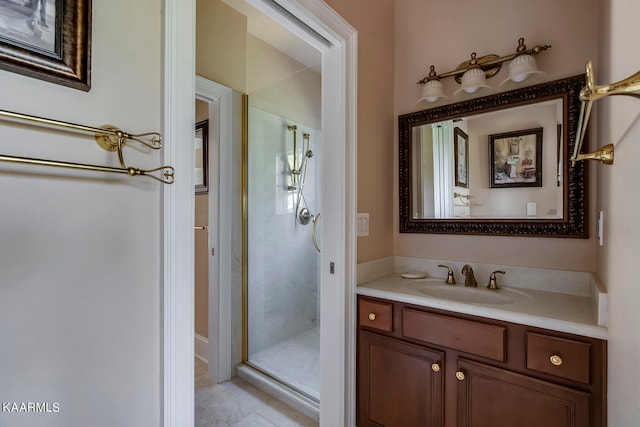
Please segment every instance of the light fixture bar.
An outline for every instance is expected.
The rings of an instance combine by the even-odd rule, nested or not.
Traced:
[[[487,78],[492,77],[500,71],[502,63],[513,59],[521,55],[536,55],[543,51],[545,51],[551,47],[550,45],[537,45],[528,50],[524,42],[524,38],[518,39],[518,46],[515,52],[504,56],[500,56],[493,54],[486,55],[478,58],[475,52],[471,54],[471,59],[462,63],[454,70],[434,75],[428,75],[416,83],[424,86],[430,80],[447,78],[453,76],[459,84],[462,74],[472,68],[480,68],[484,71]]]

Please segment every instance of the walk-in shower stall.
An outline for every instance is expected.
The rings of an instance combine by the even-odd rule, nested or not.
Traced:
[[[308,114],[318,110],[319,106],[299,105],[306,102],[304,96],[298,96],[296,101],[279,99],[276,106],[268,93],[288,93],[281,87],[248,96],[248,127],[246,147],[246,178],[245,193],[246,213],[245,268],[246,298],[245,363],[313,400],[319,401],[320,374],[319,369],[319,278],[321,210],[320,183],[322,137],[319,122],[319,114]],[[277,85],[290,85],[306,76],[302,74],[314,72],[306,70]],[[319,92],[319,74],[316,78]]]

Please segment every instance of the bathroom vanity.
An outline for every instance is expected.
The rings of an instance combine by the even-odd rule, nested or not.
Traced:
[[[357,425],[394,427],[433,426],[604,427],[606,422],[606,329],[598,324],[596,296],[575,296],[532,290],[512,289],[488,290],[483,286],[465,289],[464,285],[444,285],[442,279],[404,280],[396,273],[358,286],[357,343]],[[455,290],[449,299],[442,289]]]
[[[495,265],[477,266],[478,288],[444,282],[440,261],[395,257],[358,267],[357,358],[357,425],[361,427],[466,426],[481,427],[604,427],[606,423],[606,296],[596,278],[587,273]],[[478,235],[588,238],[586,173],[583,165],[568,163],[574,146],[585,76],[581,75],[398,116],[399,233],[474,234]],[[426,278],[405,279],[390,272],[425,272]],[[449,260],[449,273],[465,271],[460,262]],[[536,149],[522,140],[525,134],[536,135]],[[495,273],[508,273],[499,279],[506,286],[496,286]],[[503,176],[509,190],[498,190]],[[521,162],[520,176],[515,175],[515,164]]]

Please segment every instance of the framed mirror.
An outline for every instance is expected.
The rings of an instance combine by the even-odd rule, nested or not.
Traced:
[[[585,162],[577,162],[573,167],[569,159],[574,147],[580,104],[579,93],[585,82],[585,75],[581,75],[551,82],[399,116],[399,199],[400,233],[443,233],[588,238]]]

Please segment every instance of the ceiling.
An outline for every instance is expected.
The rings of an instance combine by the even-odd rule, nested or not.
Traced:
[[[321,63],[322,59],[321,54],[318,50],[308,44],[257,9],[250,5],[244,0],[222,0],[228,5],[247,17],[247,23],[248,33],[262,40],[295,60],[319,73],[321,72]]]

